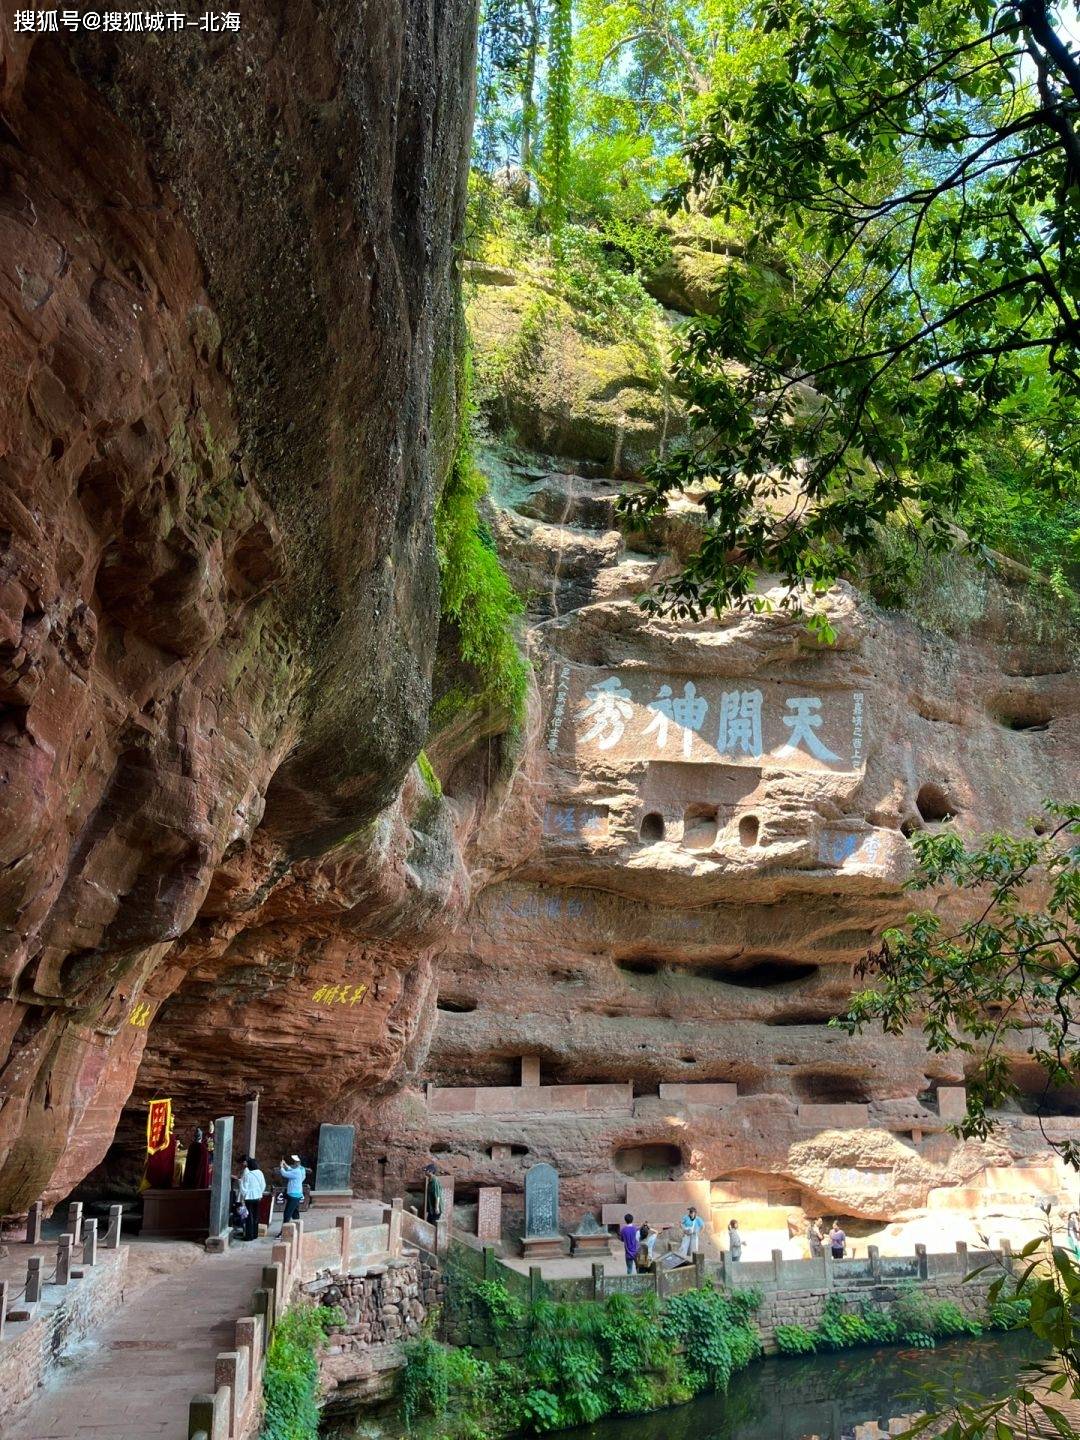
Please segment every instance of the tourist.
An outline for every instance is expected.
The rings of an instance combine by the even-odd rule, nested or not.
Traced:
[[[824,1236],[822,1232],[820,1219],[811,1219],[808,1229],[807,1234],[811,1258],[822,1258],[824,1253]]]
[[[639,1241],[638,1229],[634,1223],[634,1216],[627,1212],[624,1216],[624,1222],[619,1231],[619,1236],[623,1243],[627,1274],[635,1273]]]
[[[832,1259],[844,1259],[846,1246],[846,1236],[837,1219],[833,1225],[829,1237]]]
[[[638,1233],[638,1246],[636,1254],[636,1263],[638,1271],[642,1272],[650,1270],[653,1263],[655,1246],[658,1239],[658,1232],[652,1229],[646,1220],[642,1225]]]
[[[704,1227],[704,1221],[697,1213],[695,1207],[690,1206],[681,1221],[682,1237],[680,1245],[680,1252],[685,1258],[698,1253],[700,1246],[700,1237]]]
[[[307,1172],[298,1154],[293,1154],[287,1166],[283,1157],[276,1172],[285,1180],[286,1187],[282,1226],[298,1218],[304,1192],[303,1187]]]
[[[245,1207],[244,1226],[244,1241],[251,1241],[258,1238],[259,1230],[259,1215],[262,1199],[266,1192],[267,1182],[254,1157],[248,1156],[239,1178],[238,1193],[241,1204]]]
[[[728,1231],[728,1249],[731,1260],[736,1262],[741,1260],[743,1244],[742,1238],[737,1219],[733,1219],[729,1222]]]
[[[443,1197],[443,1188],[437,1174],[437,1168],[434,1162],[429,1162],[425,1167],[425,1217],[430,1224],[437,1224],[442,1217]]]
[[[1067,1229],[1068,1243],[1074,1257],[1080,1262],[1080,1215],[1074,1211],[1069,1214],[1067,1221]]]

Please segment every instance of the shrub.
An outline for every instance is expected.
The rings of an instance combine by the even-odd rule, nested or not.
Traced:
[[[987,1313],[988,1327],[994,1330],[1010,1330],[1024,1328],[1030,1312],[1030,1300],[1027,1296],[999,1295],[988,1304]]]
[[[327,1329],[344,1322],[341,1312],[328,1307],[299,1304],[288,1310],[274,1330],[267,1352],[264,1379],[265,1410],[259,1440],[317,1440],[319,1423],[319,1411],[316,1399],[318,1376],[317,1353],[324,1343]]]
[[[776,1326],[774,1334],[777,1347],[781,1354],[790,1355],[802,1355],[816,1353],[817,1345],[814,1334],[806,1328],[797,1324],[783,1324]]]

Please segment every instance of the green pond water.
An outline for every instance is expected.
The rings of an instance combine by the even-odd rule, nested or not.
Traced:
[[[974,1391],[989,1398],[1008,1393],[1024,1363],[1041,1358],[1045,1350],[1026,1332],[948,1343],[930,1351],[897,1348],[866,1349],[800,1359],[767,1359],[734,1377],[727,1395],[709,1395],[685,1406],[644,1416],[607,1420],[577,1430],[560,1432],[560,1440],[873,1440],[898,1431],[902,1417],[912,1417],[927,1407],[919,1387],[929,1381],[957,1393]]]

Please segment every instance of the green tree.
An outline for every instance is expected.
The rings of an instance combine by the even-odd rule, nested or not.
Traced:
[[[851,1032],[876,1023],[888,1034],[902,1034],[913,1022],[921,1025],[933,1053],[961,1052],[967,1086],[967,1112],[959,1127],[962,1135],[985,1138],[995,1125],[995,1111],[1018,1092],[1019,1067],[1043,1076],[1044,1094],[1076,1087],[1080,1073],[1080,805],[1053,805],[1026,836],[995,833],[970,848],[952,830],[915,836],[918,871],[912,885],[918,891],[934,890],[947,913],[963,916],[956,924],[927,909],[911,914],[904,926],[888,930],[861,968],[874,985],[856,996],[841,1024]],[[1080,1266],[1068,1252],[1056,1247],[1048,1213],[1046,1235],[1025,1247],[1017,1277],[1000,1276],[990,1289],[991,1308],[1016,1309],[1007,1297],[1014,1289],[1020,1305],[1015,1316],[1051,1347],[1051,1358],[1022,1371],[1013,1394],[992,1403],[976,1395],[946,1405],[942,1392],[928,1392],[928,1416],[908,1433],[967,1440],[1035,1433],[1076,1437],[1076,1432],[1055,1404],[1060,1394],[1080,1399],[1080,1356],[1074,1318],[1080,1303]],[[1070,1165],[1080,1165],[1076,1144],[1053,1142]]]
[[[1017,401],[1036,386],[1023,479],[1058,493],[1076,490],[1080,265],[1075,244],[1080,213],[1080,66],[1051,8],[1041,0],[919,3],[908,0],[753,0],[751,19],[775,41],[723,75],[708,122],[690,153],[691,176],[675,197],[742,214],[768,264],[732,268],[719,314],[690,326],[675,373],[691,404],[692,442],[657,465],[645,490],[628,501],[631,512],[658,511],[677,489],[704,492],[707,527],[699,553],[655,600],[690,614],[751,602],[757,571],[785,576],[792,597],[828,583],[876,546],[880,526],[900,518],[925,545],[939,550],[956,544],[955,519],[978,523],[963,507],[984,460],[988,435],[1015,426]]]
[[[558,237],[566,218],[571,152],[571,119],[573,72],[573,23],[572,0],[553,0],[548,45],[548,67],[544,114],[544,131],[541,172],[541,197],[546,220],[551,231]]]
[[[963,1135],[985,1139],[993,1126],[993,1112],[1020,1093],[1019,1077],[1033,1071],[1043,1076],[1044,1094],[1077,1086],[1080,1073],[1080,805],[1048,806],[1052,826],[1037,820],[1037,830],[1021,836],[995,832],[970,849],[949,826],[939,833],[921,832],[913,838],[919,868],[911,888],[936,892],[947,913],[966,915],[957,925],[930,909],[912,913],[903,927],[888,929],[857,972],[873,981],[872,987],[856,995],[843,1024],[851,1033],[873,1022],[889,1034],[902,1034],[913,1021],[920,1023],[932,1053],[962,1053],[967,1087],[967,1112],[960,1126]],[[1066,1161],[1080,1168],[1080,1151],[1072,1142],[1058,1144]]]

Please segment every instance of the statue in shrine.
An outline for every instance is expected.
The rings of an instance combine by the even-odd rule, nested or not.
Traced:
[[[184,1189],[200,1189],[209,1187],[211,1175],[210,1152],[202,1128],[198,1127],[195,1131],[194,1137],[188,1149],[184,1167],[182,1185]]]

